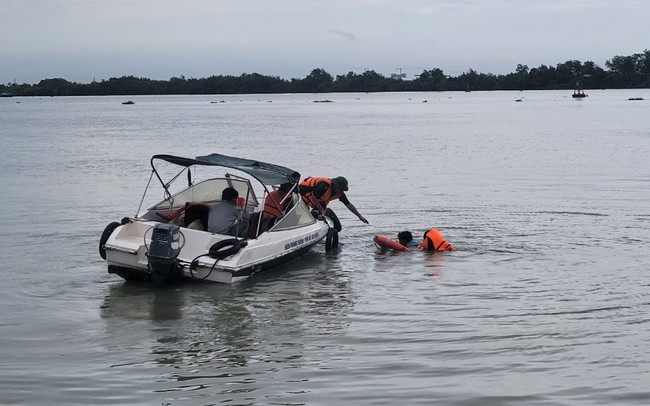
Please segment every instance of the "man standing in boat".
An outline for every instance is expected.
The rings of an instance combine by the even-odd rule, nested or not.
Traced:
[[[327,205],[330,201],[338,199],[354,214],[363,222],[367,224],[369,223],[357,210],[354,205],[350,202],[344,192],[348,190],[348,182],[346,178],[340,176],[335,178],[317,177],[308,177],[300,183],[300,192],[303,199],[307,205],[316,209],[321,215],[325,215]]]

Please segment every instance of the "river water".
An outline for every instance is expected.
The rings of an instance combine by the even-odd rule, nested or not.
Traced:
[[[650,403],[650,280],[649,267],[650,217],[650,90],[593,90],[585,100],[573,100],[568,91],[514,92],[26,98],[0,98],[0,135],[3,146],[0,185],[6,204],[0,215],[0,360],[1,404],[260,405],[406,404],[411,405],[645,405]],[[104,226],[136,211],[149,175],[149,157],[159,153],[193,156],[214,152],[291,166],[306,176],[346,176],[350,182],[349,199],[371,223],[365,226],[338,201],[331,205],[343,222],[339,249],[327,254],[322,243],[303,258],[237,285],[193,284],[160,290],[109,275],[96,249]],[[378,254],[371,239],[376,234],[394,235],[408,228],[416,237],[435,226],[459,249],[452,253]]]

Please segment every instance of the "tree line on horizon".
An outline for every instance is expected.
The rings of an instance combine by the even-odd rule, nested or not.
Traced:
[[[650,88],[650,49],[630,56],[615,56],[604,64],[607,69],[603,69],[591,61],[582,62],[573,60],[558,64],[554,67],[543,65],[531,69],[526,65],[518,64],[514,72],[503,75],[479,73],[471,69],[457,76],[447,76],[440,68],[426,69],[413,80],[385,77],[371,69],[359,74],[352,72],[334,77],[323,69],[317,68],[304,78],[287,80],[279,77],[245,73],[239,76],[223,75],[200,78],[173,77],[168,80],[157,80],[128,76],[82,84],[59,78],[41,80],[38,84],[0,84],[0,93],[22,96],[64,96],[133,95],[208,94],[250,94],[360,92],[425,91],[448,91],[533,90],[561,90],[577,88],[594,89]]]

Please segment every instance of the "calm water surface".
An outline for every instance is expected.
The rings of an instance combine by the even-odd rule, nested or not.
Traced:
[[[6,205],[0,215],[0,307],[0,404],[261,405],[405,404],[486,405],[645,405],[650,403],[650,277],[648,273],[650,232],[650,90],[591,91],[586,100],[573,100],[568,92],[511,92],[59,98],[0,98],[0,138],[4,146],[0,185]],[[247,157],[289,166],[308,176],[346,176],[350,183],[349,198],[371,223],[362,224],[338,202],[332,206],[344,223],[339,250],[326,254],[322,244],[302,259],[234,286],[192,284],[158,291],[108,274],[97,250],[99,235],[108,223],[135,212],[149,175],[149,157],[157,152],[193,156],[212,152]],[[420,253],[378,254],[371,237],[410,229],[416,236],[435,226],[460,250],[442,255]],[[136,105],[120,105],[131,98]]]

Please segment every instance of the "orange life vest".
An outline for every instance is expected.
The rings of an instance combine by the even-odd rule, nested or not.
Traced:
[[[308,177],[300,183],[302,197],[306,204],[313,205],[312,200],[316,198],[313,194],[313,191],[317,184],[321,182],[325,182],[328,184],[328,188],[320,198],[322,205],[325,206],[331,201],[339,198],[342,193],[338,191],[335,193],[333,193],[333,188],[332,183],[330,178],[322,177]]]
[[[264,205],[263,212],[277,218],[281,217],[283,212],[286,208],[291,199],[287,198],[284,202],[280,203],[285,197],[288,194],[279,189],[270,192],[264,201]]]
[[[423,240],[421,244],[417,247],[421,250],[434,251],[451,251],[456,250],[454,246],[445,240],[441,233],[438,229],[434,228],[424,233]]]

